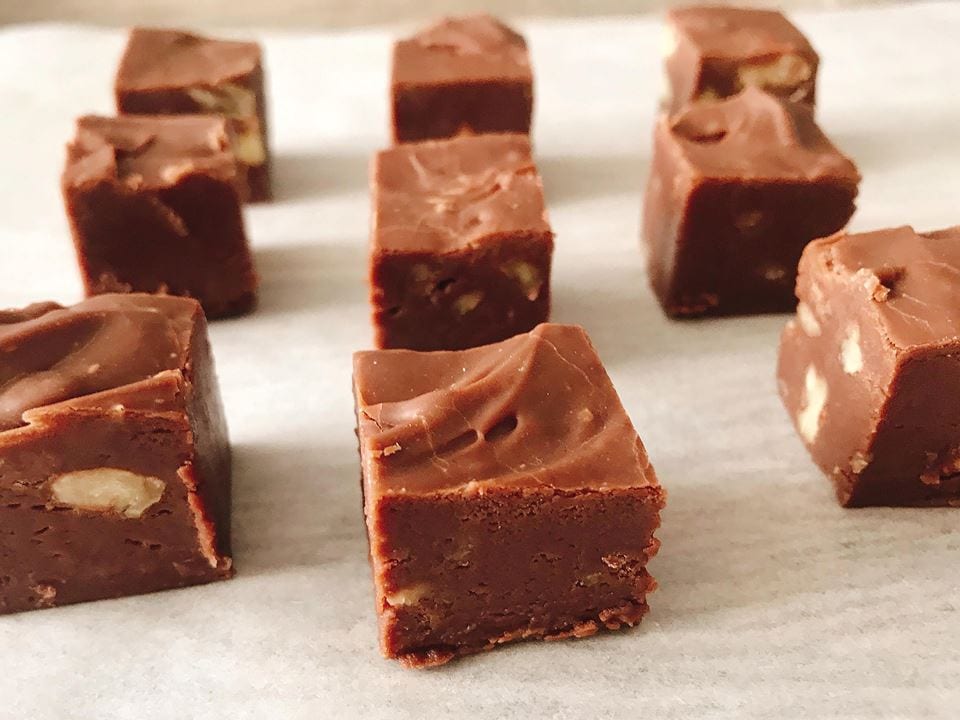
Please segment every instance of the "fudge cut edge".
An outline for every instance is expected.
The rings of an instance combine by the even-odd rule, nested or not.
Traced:
[[[0,457],[5,468],[0,490],[0,512],[8,532],[0,535],[0,613],[17,612],[188,586],[233,577],[230,534],[230,449],[202,312],[195,301],[165,299],[194,307],[184,365],[128,384],[43,405],[24,412],[22,425],[0,432]],[[121,296],[125,302],[138,296]]]
[[[375,351],[355,354],[354,379],[365,503],[383,653],[414,667],[432,665],[518,639],[578,637],[637,623],[647,610],[645,594],[656,587],[645,566],[659,546],[654,536],[664,495],[644,449],[582,328],[541,324],[534,332],[493,345],[460,352]],[[565,381],[573,397],[559,398]],[[554,400],[543,394],[548,385],[554,387]],[[522,367],[529,375],[515,388]],[[540,401],[555,404],[538,411]],[[572,457],[566,447],[581,447]]]

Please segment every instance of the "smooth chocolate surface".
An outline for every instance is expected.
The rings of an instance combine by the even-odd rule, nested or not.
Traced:
[[[646,192],[643,227],[651,284],[666,313],[676,317],[792,311],[796,303],[793,291],[797,264],[805,244],[843,228],[854,211],[860,177],[855,165],[831,143],[814,122],[810,106],[783,100],[750,87],[738,95],[716,103],[697,104],[674,116],[662,115],[655,129],[653,162]]]
[[[247,313],[255,304],[257,280],[245,232],[237,180],[237,164],[231,149],[226,120],[215,116],[186,115],[182,116],[123,116],[116,118],[85,116],[77,121],[75,139],[68,145],[62,187],[84,284],[88,295],[128,290],[190,296],[200,300],[210,318]]]
[[[408,39],[398,41],[394,47],[392,79],[394,139],[397,143],[454,136],[458,133],[529,132],[532,112],[532,71],[525,39],[496,19],[486,14],[442,19]]]
[[[646,453],[583,329],[574,326],[542,325],[531,332],[497,344],[456,352],[370,351],[354,355],[354,379],[366,514],[384,654],[412,666],[432,665],[516,639],[578,637],[637,623],[647,611],[646,595],[655,585],[644,566],[659,546],[654,538],[664,497]]]
[[[668,12],[668,44],[665,62],[669,92],[668,108],[672,112],[680,111],[689,102],[718,100],[738,93],[748,87],[758,87],[781,98],[813,105],[815,101],[816,75],[819,63],[818,55],[804,35],[778,11],[717,6],[676,8]]]
[[[230,450],[201,308],[191,299],[133,294],[100,296],[66,309],[50,302],[0,314],[0,506],[0,612],[13,612],[161,590],[227,578],[233,573],[230,552]]]
[[[131,32],[117,72],[115,90],[118,112],[128,114],[219,114],[229,119],[234,137],[234,148],[241,170],[240,181],[244,187],[244,197],[257,202],[271,198],[270,163],[262,52],[258,43],[211,39],[177,30],[134,27]]]
[[[811,243],[803,254],[797,286],[798,316],[787,325],[781,339],[778,378],[782,399],[813,459],[832,479],[841,503],[848,506],[877,505],[939,505],[960,503],[960,227],[918,234],[910,226],[854,235],[840,234]]]
[[[549,283],[553,238],[545,211],[542,184],[533,161],[528,136],[513,134],[492,134],[397,146],[376,155],[372,173],[373,208],[370,283],[376,346],[388,348],[432,349],[458,349],[494,342],[528,330],[548,318],[550,301]]]

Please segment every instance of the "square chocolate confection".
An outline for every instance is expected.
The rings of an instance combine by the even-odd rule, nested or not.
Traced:
[[[733,95],[748,87],[757,87],[782,98],[813,105],[815,100],[816,77],[819,61],[818,55],[804,35],[778,11],[716,6],[678,8],[668,13],[668,44],[665,63],[670,95],[668,105],[674,113],[692,101],[715,100]]]
[[[699,103],[675,116],[662,115],[655,130],[655,148],[646,195],[643,225],[651,284],[665,311],[672,316],[723,315],[791,311],[796,303],[793,292],[797,264],[805,244],[843,228],[854,211],[860,177],[854,164],[832,145],[814,122],[810,106],[781,100],[752,87],[737,96],[715,103]]]
[[[246,236],[237,184],[237,166],[230,144],[225,119],[213,115],[195,116],[124,116],[117,118],[86,116],[78,119],[75,138],[68,146],[62,188],[87,295],[128,290],[190,296],[200,300],[209,318],[247,313],[255,304],[257,279]]]
[[[219,114],[228,118],[236,135],[235,150],[240,166],[245,199],[256,201],[268,200],[272,195],[262,52],[258,43],[211,39],[176,30],[135,28],[131,31],[115,80],[117,112],[127,114]]]
[[[841,504],[848,506],[883,505],[960,505],[960,226],[936,232],[916,233],[910,226],[855,235],[840,234],[811,243],[803,254],[797,286],[797,318],[788,323],[781,338],[778,377],[781,397],[813,459],[832,480]]]
[[[528,330],[548,319],[550,304],[549,280],[554,239],[544,209],[542,183],[534,165],[527,135],[495,134],[397,146],[376,156],[373,169],[373,209],[370,280],[376,347],[427,350],[464,348],[494,342]]]
[[[524,38],[491,16],[484,15],[443,19],[412,37],[396,43],[393,56],[392,92],[393,131],[395,143],[450,137],[462,132],[475,133],[508,132],[529,133],[533,106],[532,73],[527,47]]]
[[[646,595],[656,587],[645,567],[660,545],[654,537],[665,498],[646,453],[586,333],[577,326],[545,325],[497,344],[458,352],[370,351],[354,355],[354,378],[365,509],[383,655],[415,667],[441,664],[457,656],[490,649],[512,640],[581,637],[638,623],[648,610]]]
[[[194,585],[230,577],[230,452],[203,312],[196,301],[183,298],[131,294],[98,296],[67,309],[50,302],[0,313],[0,614]]]

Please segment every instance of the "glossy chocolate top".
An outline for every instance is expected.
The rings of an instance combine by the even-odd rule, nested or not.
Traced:
[[[183,370],[187,365],[190,336],[200,311],[198,302],[186,298],[137,294],[121,295],[99,295],[68,308],[50,302],[0,313],[0,430],[8,430],[24,424],[24,414],[42,407],[111,390],[121,391],[99,397],[109,407],[125,404],[127,395],[132,405],[141,406],[140,384],[161,377],[166,371]]]
[[[717,6],[709,6],[680,8],[668,11],[668,22],[674,27],[677,34],[694,45],[702,55],[739,60],[790,53],[817,56],[807,38],[779,11]]]
[[[878,316],[884,336],[896,347],[902,349],[956,342],[960,337],[960,226],[927,233],[917,233],[911,226],[858,234],[841,233],[812,242],[806,249],[800,263],[801,275],[807,276],[815,266],[842,276],[861,284],[864,299]]]
[[[127,115],[118,117],[83,116],[77,120],[75,137],[67,147],[67,163],[63,179],[65,184],[70,185],[116,177],[132,187],[162,188],[173,185],[187,175],[198,173],[229,180],[236,175],[236,160],[231,149],[226,120],[214,115],[180,115],[142,116]]]
[[[720,101],[696,103],[673,117],[662,115],[656,132],[670,136],[676,151],[696,173],[714,178],[761,179],[790,179],[807,180],[827,177],[845,179],[856,185],[860,179],[856,166],[833,145],[815,123],[812,110],[808,105],[780,99],[752,86],[736,95]]]
[[[646,453],[588,337],[581,327],[546,324],[500,343],[463,351],[422,353],[400,350],[359,352],[354,356],[354,376],[365,477],[369,487],[382,494],[424,493],[502,488],[550,487],[561,489],[655,486],[657,482]]]
[[[191,87],[214,87],[226,82],[237,81],[255,71],[261,63],[261,49],[257,43],[210,39],[177,30],[144,28],[132,28],[116,79],[117,91],[180,89]]]
[[[475,136],[460,136],[452,139],[400,145],[378,153],[374,161],[372,179],[374,201],[373,236],[376,249],[389,252],[419,251],[430,252],[450,252],[465,248],[497,234],[550,233],[544,202],[542,184],[532,158],[529,137],[521,134],[486,134]]]
[[[532,74],[527,47],[524,38],[496,19],[487,14],[461,17],[444,18],[408,39],[397,41],[394,52],[393,81],[400,84],[419,84],[454,83],[463,81],[504,80],[532,81]]]

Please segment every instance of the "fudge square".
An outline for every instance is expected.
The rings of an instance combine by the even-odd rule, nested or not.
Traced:
[[[99,296],[67,308],[48,302],[0,313],[0,524],[0,614],[181,587],[228,578],[233,574],[230,553],[230,452],[203,312],[195,300],[165,296],[128,294]]]
[[[394,46],[392,78],[392,107],[394,140],[399,143],[452,136],[464,131],[474,133],[506,132],[529,133],[533,106],[533,80],[527,45],[521,36],[488,14],[442,19],[411,38],[398,41]]]
[[[118,112],[124,114],[220,114],[228,118],[236,135],[235,151],[241,167],[245,198],[255,201],[269,200],[272,195],[262,52],[258,43],[217,40],[169,29],[133,28],[130,33],[115,80],[115,93]]]
[[[653,536],[665,498],[644,448],[585,332],[580,327],[545,324],[501,343],[463,351],[422,353],[408,350],[366,351],[354,355],[354,378],[365,509],[383,654],[413,667],[434,665],[513,640],[581,637],[638,623],[648,610],[646,595],[656,587],[645,566],[660,545]]]
[[[782,98],[814,105],[816,78],[819,61],[818,55],[804,35],[778,11],[715,6],[677,8],[668,12],[668,44],[665,63],[670,96],[668,104],[674,113],[688,103],[701,100],[715,100],[735,94],[747,87],[758,87]]]
[[[129,290],[191,296],[200,301],[209,317],[236,315],[252,310],[256,297],[257,279],[244,227],[240,197],[237,188],[237,164],[231,151],[226,121],[218,116],[124,116],[117,118],[86,116],[77,121],[75,138],[68,146],[62,188],[79,262],[87,294]]]
[[[781,100],[753,87],[740,94],[716,103],[694,105],[674,117],[663,115],[656,126],[653,159],[646,194],[643,226],[651,284],[666,313],[672,316],[722,315],[793,311],[796,302],[793,292],[797,264],[805,244],[843,228],[854,211],[860,177],[854,164],[837,150],[815,124],[810,106]]]
[[[797,286],[797,317],[789,322],[781,337],[778,373],[780,395],[813,459],[832,480],[841,504],[848,506],[885,505],[960,505],[960,226],[935,232],[917,233],[910,226],[855,235],[839,234],[811,243],[803,254]]]
[[[513,134],[489,134],[397,146],[376,155],[373,169],[370,286],[376,347],[425,350],[458,349],[495,342],[529,330],[548,319],[550,307],[550,271],[554,239],[546,215],[541,181],[534,164],[528,136]]]

